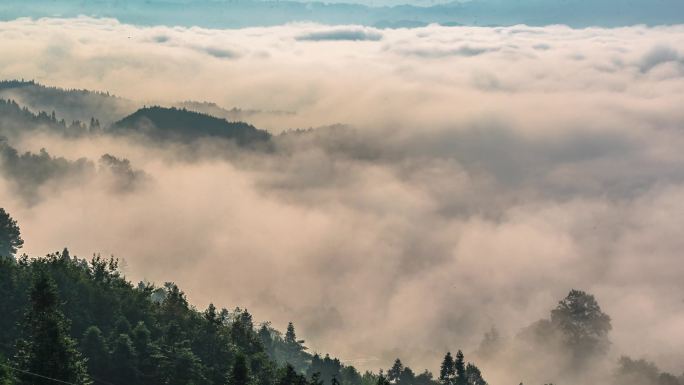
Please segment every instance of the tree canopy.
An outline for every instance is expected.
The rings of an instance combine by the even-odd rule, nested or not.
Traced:
[[[2,208],[0,208],[0,257],[13,257],[16,253],[23,245],[24,241],[21,237],[20,229],[15,220]]]

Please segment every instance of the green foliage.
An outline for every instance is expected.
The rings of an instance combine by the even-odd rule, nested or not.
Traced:
[[[271,139],[269,133],[242,122],[231,122],[205,114],[183,109],[158,107],[158,106],[143,108],[115,123],[112,128],[115,132],[139,132],[154,140],[189,141],[202,137],[215,137],[229,139],[242,146],[267,142]]]
[[[0,208],[0,257],[13,257],[17,251],[22,247],[24,242],[21,237],[20,230],[15,220],[2,208]]]
[[[14,374],[9,368],[8,364],[4,357],[0,356],[0,385],[13,385],[14,383],[14,378],[13,374]]]
[[[276,385],[307,385],[308,383],[306,377],[296,372],[295,368],[292,365],[288,364],[280,371],[280,375]]]
[[[610,318],[607,314],[603,313],[594,296],[578,290],[572,290],[568,294],[551,313],[551,323],[563,334],[566,346],[572,350],[576,359],[587,359],[593,354],[606,352],[609,345],[607,337],[608,333],[612,328]]]
[[[439,383],[443,385],[452,385],[454,381],[456,372],[455,371],[455,364],[452,356],[450,352],[447,352],[440,367]]]
[[[292,365],[295,370],[299,373],[306,373],[307,368],[312,360],[312,356],[306,352],[307,348],[304,344],[306,341],[297,338],[293,323],[289,321],[284,338],[276,331],[270,329],[272,355],[278,363]]]
[[[100,329],[96,326],[91,326],[86,331],[81,342],[81,351],[87,360],[88,373],[95,379],[102,379],[107,377],[109,373],[109,367],[110,357],[106,339],[104,337]]]
[[[468,363],[465,370],[465,374],[468,385],[487,385],[487,382],[483,378],[480,369],[472,363]]]
[[[392,384],[397,384],[399,381],[402,373],[404,369],[404,367],[400,359],[398,357],[394,362],[393,366],[387,371],[387,380]]]
[[[248,385],[250,381],[248,367],[246,362],[245,355],[239,354],[235,357],[235,361],[232,368],[229,380],[228,385]]]
[[[467,385],[467,379],[465,366],[464,355],[461,350],[458,350],[454,364],[454,367],[456,375],[454,383],[456,385]]]
[[[389,380],[385,377],[383,373],[381,372],[378,377],[377,380],[376,384],[379,385],[390,385],[390,384]]]
[[[59,378],[69,378],[77,384],[87,384],[89,376],[97,383],[125,385],[388,385],[389,381],[383,376],[368,372],[361,374],[354,368],[328,355],[309,354],[303,340],[297,338],[295,326],[291,322],[283,335],[265,322],[256,330],[252,316],[247,310],[238,308],[232,311],[216,308],[213,304],[203,311],[198,311],[189,304],[184,292],[171,281],[159,287],[146,283],[132,285],[119,272],[117,259],[95,256],[89,261],[74,257],[66,250],[40,258],[0,259],[0,308],[5,316],[0,318],[3,332],[0,336],[0,356],[15,357],[11,365]],[[418,375],[399,361],[392,372],[393,382],[403,385],[437,385],[428,370]],[[18,384],[42,385],[23,375]],[[41,322],[29,322],[22,317],[22,309],[30,309],[26,317]],[[42,357],[39,362],[52,363],[46,369],[37,364],[37,357]],[[49,327],[53,332],[49,336],[40,331]],[[59,363],[51,355],[61,351]],[[3,372],[3,381],[14,381]],[[33,276],[41,278],[32,286]],[[79,341],[80,354],[76,348],[75,339]]]
[[[19,376],[19,384],[26,385],[45,385],[52,384],[51,380],[41,377],[37,377],[27,373],[32,373],[43,376],[77,384],[89,384],[85,361],[77,349],[75,341],[68,335],[68,324],[60,310],[55,284],[47,274],[39,272],[34,279],[30,294],[30,304],[23,323],[24,327],[23,334],[17,345],[17,362],[20,369],[24,371]]]
[[[134,385],[138,383],[140,377],[137,365],[137,354],[130,338],[127,334],[121,334],[114,340],[111,356],[111,372],[109,378],[110,381],[116,384],[123,384]]]

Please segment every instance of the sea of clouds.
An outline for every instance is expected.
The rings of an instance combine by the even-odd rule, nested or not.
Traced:
[[[75,19],[23,19],[0,23],[0,77],[25,78],[60,87],[102,90],[146,104],[169,104],[184,100],[207,100],[223,106],[295,112],[282,115],[257,116],[250,122],[277,135],[287,129],[321,127],[313,132],[276,137],[277,149],[269,154],[233,149],[229,156],[209,142],[190,152],[182,145],[150,145],[121,137],[68,139],[46,134],[27,136],[11,145],[35,153],[41,148],[69,159],[98,158],[106,152],[126,158],[150,180],[127,193],[113,193],[101,176],[39,186],[41,199],[27,203],[8,178],[0,178],[0,203],[20,222],[29,255],[40,255],[66,247],[82,257],[97,253],[125,258],[128,278],[178,282],[196,305],[245,306],[260,320],[272,320],[278,328],[292,320],[312,350],[330,352],[363,368],[387,367],[396,356],[415,369],[435,369],[446,350],[474,352],[484,332],[495,326],[509,337],[547,313],[572,287],[592,292],[613,321],[611,357],[623,354],[646,357],[679,374],[684,356],[684,266],[682,262],[684,213],[684,26],[571,29],[565,26],[484,28],[428,26],[424,28],[383,30],[354,26],[333,27],[310,24],[228,30],[170,27],[138,27],[111,20],[82,17]],[[483,368],[495,381],[511,374]]]

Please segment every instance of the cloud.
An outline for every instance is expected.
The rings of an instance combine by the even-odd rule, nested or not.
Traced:
[[[346,29],[336,28],[334,29],[309,32],[296,37],[296,40],[301,41],[378,41],[382,39],[382,34],[377,31],[364,28],[356,28]]]
[[[246,306],[260,320],[271,319],[281,328],[292,320],[313,350],[328,351],[342,358],[375,357],[379,360],[359,361],[361,368],[387,367],[397,355],[413,368],[430,367],[434,372],[444,351],[463,348],[469,356],[478,346],[482,333],[495,324],[509,336],[543,316],[573,287],[591,291],[614,322],[612,355],[628,352],[634,347],[667,370],[679,372],[684,350],[681,263],[684,189],[683,74],[673,65],[682,56],[671,48],[684,45],[684,26],[572,29],[564,26],[495,28],[430,26],[416,29],[383,30],[380,43],[313,44],[298,38],[331,28],[306,24],[232,30],[130,26],[106,19],[22,20],[0,23],[0,50],[0,78],[32,78],[59,87],[107,90],[142,104],[205,100],[226,107],[297,113],[246,116],[249,122],[276,134],[291,128],[327,127],[278,136],[273,153],[242,152],[208,140],[192,148],[183,145],[151,146],[125,138],[92,137],[72,139],[36,133],[11,143],[20,151],[38,153],[43,146],[54,157],[97,160],[105,153],[130,160],[134,170],[117,162],[126,177],[142,169],[150,180],[123,195],[97,178],[63,185],[31,206],[17,197],[9,177],[0,177],[0,201],[22,225],[27,252],[37,256],[67,246],[82,257],[96,252],[127,258],[130,278],[178,282],[197,305]],[[523,365],[518,368],[483,367],[493,384],[534,376],[535,371]],[[213,60],[200,47],[221,47],[240,54],[239,60]],[[169,36],[162,45],[153,37]]]
[[[204,51],[211,56],[222,59],[229,59],[236,58],[239,56],[237,53],[227,49],[212,47],[206,47],[208,48],[204,48]]]
[[[643,73],[648,72],[655,67],[662,64],[672,62],[678,62],[682,61],[678,52],[670,47],[666,46],[656,46],[645,54],[642,59],[640,64],[640,68]]]
[[[450,48],[446,49],[442,48],[425,48],[401,51],[404,54],[409,55],[413,55],[426,58],[441,58],[449,56],[458,56],[469,57],[481,55],[485,53],[497,51],[500,48],[482,47],[473,47],[466,45],[464,45],[457,48]]]

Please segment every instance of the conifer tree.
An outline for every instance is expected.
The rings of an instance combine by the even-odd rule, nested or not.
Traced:
[[[138,367],[141,383],[151,383],[156,375],[156,358],[158,358],[159,350],[157,346],[152,341],[151,334],[149,330],[141,320],[132,331],[131,337],[137,356]]]
[[[295,331],[294,327],[292,322],[289,322],[287,328],[285,336],[285,342],[289,344],[295,344],[297,343]]]
[[[244,354],[239,354],[235,357],[235,361],[230,374],[229,381],[229,385],[247,385],[249,382],[249,375],[248,368]]]
[[[111,361],[112,369],[110,377],[113,383],[120,384],[133,385],[138,384],[139,374],[137,367],[137,355],[133,343],[127,334],[120,334],[116,339],[113,345],[111,356]]]
[[[398,358],[397,358],[394,363],[392,367],[387,372],[387,378],[389,382],[394,384],[398,383],[399,380],[402,372],[403,372],[404,367],[400,359]]]
[[[109,372],[108,366],[110,359],[107,343],[100,329],[96,326],[91,326],[85,332],[81,342],[81,351],[87,360],[87,366],[89,374],[96,379],[102,379],[106,378]]]
[[[452,385],[454,380],[455,372],[455,364],[452,355],[448,351],[444,358],[440,368],[440,374],[438,380],[442,385]]]
[[[277,385],[308,385],[305,377],[301,375],[297,374],[293,366],[288,363],[285,368],[284,368],[280,377],[276,384]]]
[[[454,383],[456,385],[467,385],[467,381],[464,356],[461,350],[457,350],[456,359],[454,365],[456,377]]]
[[[381,371],[378,376],[377,383],[377,385],[390,385],[390,383]]]
[[[87,373],[86,363],[77,349],[75,341],[69,337],[67,321],[59,309],[58,295],[55,285],[45,272],[40,271],[34,278],[33,286],[30,290],[30,304],[23,323],[25,329],[22,337],[17,344],[17,361],[19,368],[25,372],[20,374],[18,384],[23,385],[54,385],[54,381],[45,378],[54,379],[79,385],[87,385],[91,383]]]

